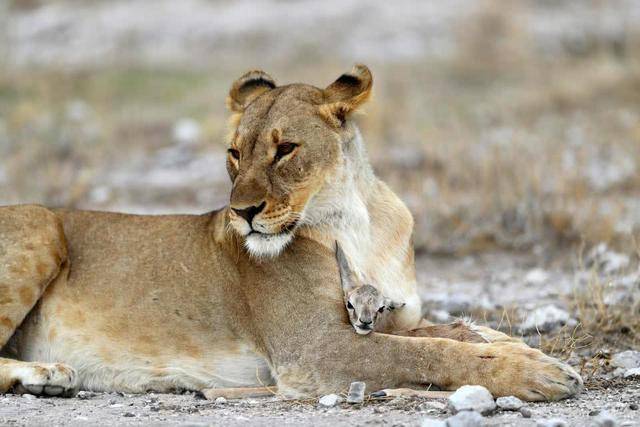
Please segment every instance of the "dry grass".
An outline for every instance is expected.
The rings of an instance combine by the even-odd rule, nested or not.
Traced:
[[[614,39],[593,37],[578,46],[569,40],[560,53],[547,54],[521,30],[531,3],[483,1],[454,29],[457,55],[443,59],[425,56],[394,62],[368,61],[375,74],[375,96],[360,120],[376,171],[406,200],[416,217],[416,248],[436,253],[456,254],[498,247],[515,248],[603,241],[629,249],[631,236],[640,232],[640,102],[640,35],[631,30]],[[150,158],[145,167],[161,170],[163,166],[152,161],[160,151],[175,144],[170,132],[181,117],[191,117],[201,126],[202,136],[186,155],[190,162],[207,153],[221,153],[226,119],[224,100],[230,82],[245,70],[245,62],[223,61],[208,67],[146,67],[136,64],[73,69],[1,69],[0,78],[0,203],[35,201],[47,204],[108,209],[126,207],[139,196],[132,189],[119,188],[105,201],[94,196],[95,187],[113,188],[112,175],[141,167],[131,159]],[[264,59],[279,82],[302,80],[322,86],[350,66],[303,50],[280,60]],[[156,211],[178,211],[186,199],[197,210],[213,209],[208,198],[188,188],[199,183],[186,181],[180,192],[161,183],[141,202]],[[14,8],[28,10],[39,7],[40,1],[12,2]],[[211,174],[222,177],[216,191],[226,192],[223,163]],[[259,57],[250,66],[261,66]]]

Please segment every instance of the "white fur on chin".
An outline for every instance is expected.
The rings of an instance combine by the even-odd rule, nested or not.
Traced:
[[[252,233],[245,237],[245,241],[244,244],[250,255],[257,258],[262,257],[276,257],[282,252],[293,239],[293,233],[266,234]]]

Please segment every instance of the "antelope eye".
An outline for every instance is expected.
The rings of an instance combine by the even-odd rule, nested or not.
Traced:
[[[378,309],[378,313],[382,313],[383,312],[385,307],[383,306]]]
[[[239,160],[240,156],[239,150],[231,148],[227,150],[229,151],[228,152],[234,159]]]
[[[279,159],[293,152],[294,150],[298,145],[293,143],[282,143],[277,146],[276,159]]]
[[[347,308],[351,310],[354,308],[352,304],[349,302],[347,302]]]

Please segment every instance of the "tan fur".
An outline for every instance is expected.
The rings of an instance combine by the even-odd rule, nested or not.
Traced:
[[[263,72],[253,72],[232,86],[230,106],[239,116],[230,146],[239,151],[239,159],[228,158],[227,167],[234,183],[229,208],[198,216],[141,216],[96,212],[49,210],[34,206],[0,208],[0,285],[10,293],[0,307],[0,345],[3,353],[21,360],[0,359],[0,390],[21,386],[32,392],[56,395],[76,388],[132,392],[221,387],[252,387],[275,383],[280,393],[299,397],[345,390],[351,380],[364,380],[369,390],[406,386],[416,388],[432,383],[448,391],[465,384],[482,384],[496,396],[515,395],[528,400],[560,399],[576,393],[581,387],[580,377],[566,365],[518,342],[469,343],[440,338],[409,337],[375,333],[363,338],[353,333],[345,313],[333,245],[337,239],[359,278],[378,285],[385,295],[408,303],[394,320],[401,330],[420,325],[420,304],[416,289],[411,242],[412,222],[410,213],[393,192],[372,174],[358,130],[347,115],[369,95],[372,75],[361,66],[325,89],[300,84],[271,88]],[[251,241],[250,226],[237,210],[263,205],[251,224],[264,234]],[[287,142],[299,145],[277,161],[278,145]],[[341,110],[322,107],[341,102]],[[257,76],[268,83],[250,82]],[[367,363],[357,363],[365,354]]]

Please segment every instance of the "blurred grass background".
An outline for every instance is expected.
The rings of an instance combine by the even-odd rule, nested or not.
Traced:
[[[367,63],[374,73],[374,98],[359,119],[375,170],[407,203],[416,217],[416,248],[433,253],[456,254],[492,248],[560,247],[577,242],[606,242],[615,247],[633,248],[640,224],[640,3],[632,0],[536,1],[458,0],[446,1],[260,1],[188,0],[128,1],[14,0],[0,3],[0,204],[35,202],[49,205],[152,213],[203,212],[226,204],[229,186],[224,166],[225,96],[232,81],[248,69],[261,67],[281,83],[300,81],[324,87],[357,62]]]

